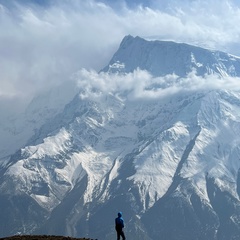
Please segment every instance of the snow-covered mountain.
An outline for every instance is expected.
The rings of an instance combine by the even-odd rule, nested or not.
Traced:
[[[3,110],[4,112],[0,119],[0,159],[8,159],[11,154],[12,154],[20,148],[27,144],[32,135],[48,120],[50,120],[56,115],[63,110],[64,106],[70,101],[71,101],[74,95],[78,92],[74,81],[68,81],[67,83],[63,83],[56,87],[52,89],[45,91],[33,98],[31,102],[28,104],[27,108],[22,110],[20,108],[18,112],[14,111],[9,113]],[[0,164],[4,164],[5,161],[1,161]],[[0,107],[0,111],[2,110]]]
[[[132,72],[137,68],[143,69],[148,71],[155,76],[163,76],[174,73],[182,78],[194,69],[196,70],[197,75],[200,75],[216,73],[222,76],[240,76],[240,58],[220,51],[212,51],[198,47],[188,45],[183,43],[179,43],[162,41],[148,41],[138,37],[133,37],[130,35],[124,38],[117,52],[115,53],[108,66],[104,67],[103,71],[114,72]]]
[[[0,230],[0,236],[12,235],[18,233],[33,233],[81,236],[107,240],[115,237],[114,221],[117,211],[122,210],[125,221],[127,238],[152,240],[163,239],[190,240],[194,239],[209,240],[238,239],[240,235],[240,173],[240,92],[231,90],[207,89],[177,92],[163,98],[130,98],[131,91],[119,92],[115,91],[104,93],[94,87],[90,90],[88,95],[78,94],[53,116],[46,119],[25,145],[13,154],[10,159],[0,170],[1,183],[0,188]],[[182,83],[186,76],[195,69],[197,75],[208,74],[216,74],[208,77],[208,81],[221,81],[227,76],[240,76],[240,59],[221,52],[215,52],[183,44],[156,41],[150,42],[138,37],[127,36],[123,40],[118,50],[102,74],[119,75],[123,77],[137,68],[148,71],[155,77],[174,74],[181,76],[175,80]],[[154,93],[162,89],[163,84],[150,84],[149,90]]]

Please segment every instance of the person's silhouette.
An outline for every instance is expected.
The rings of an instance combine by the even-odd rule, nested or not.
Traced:
[[[122,240],[125,240],[126,239],[125,236],[123,229],[124,227],[124,221],[122,217],[122,213],[120,212],[118,212],[118,216],[115,220],[115,227],[117,234],[117,240],[120,240],[120,235],[122,238]]]

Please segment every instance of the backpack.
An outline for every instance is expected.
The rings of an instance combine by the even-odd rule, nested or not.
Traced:
[[[123,226],[124,228],[123,219],[119,217],[115,219],[115,222],[116,230],[122,230]]]

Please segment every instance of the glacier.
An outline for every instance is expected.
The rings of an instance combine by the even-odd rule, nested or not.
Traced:
[[[218,87],[195,88],[171,92],[161,97],[162,89],[174,87],[180,83],[188,89],[187,79],[196,77],[197,80],[220,81],[227,79],[238,82],[240,67],[240,58],[224,53],[179,43],[156,41],[147,41],[139,37],[126,36],[107,66],[100,71],[99,78],[105,76],[114,80],[118,75],[120,83],[123,78],[129,79],[132,73],[139,73],[139,79],[147,72],[156,80],[143,86],[144,90],[151,92],[151,96],[160,91],[160,95],[156,97],[148,97],[139,95],[133,96],[132,90],[128,86],[105,91],[94,86],[80,89],[78,93],[72,92],[72,99],[66,97],[63,104],[54,104],[54,110],[50,115],[37,115],[38,127],[25,138],[23,146],[14,148],[9,158],[5,158],[0,171],[1,182],[0,186],[1,222],[2,227],[0,235],[5,236],[18,233],[27,234],[51,234],[80,237],[88,237],[102,239],[111,239],[115,237],[114,220],[116,213],[121,210],[125,219],[126,227],[125,231],[127,238],[140,239],[178,239],[187,240],[198,239],[209,240],[238,239],[240,235],[240,177],[239,173],[240,163],[239,131],[240,127],[240,92],[237,88],[225,89]],[[37,114],[45,109],[44,97],[36,101],[31,110],[38,109]],[[52,101],[59,102],[54,96]]]

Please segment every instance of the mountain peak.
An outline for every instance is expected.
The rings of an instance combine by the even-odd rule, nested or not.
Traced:
[[[123,39],[117,51],[107,66],[102,70],[106,72],[132,72],[138,68],[149,71],[154,76],[163,76],[169,74],[175,74],[180,77],[184,77],[195,69],[197,75],[202,76],[206,74],[217,74],[221,76],[240,76],[240,58],[232,56],[226,53],[219,51],[214,51],[182,43],[178,43],[170,41],[161,41],[157,40],[151,41],[143,39],[138,36],[134,37],[130,35],[126,35]]]
[[[131,35],[126,35],[122,40],[120,44],[120,47],[124,47],[122,46],[129,41],[133,40],[135,38]]]
[[[138,36],[134,37],[131,35],[126,35],[123,39],[120,44],[120,48],[124,48],[125,44],[126,46],[128,45],[134,43],[132,42],[141,41],[145,41],[144,39]]]

